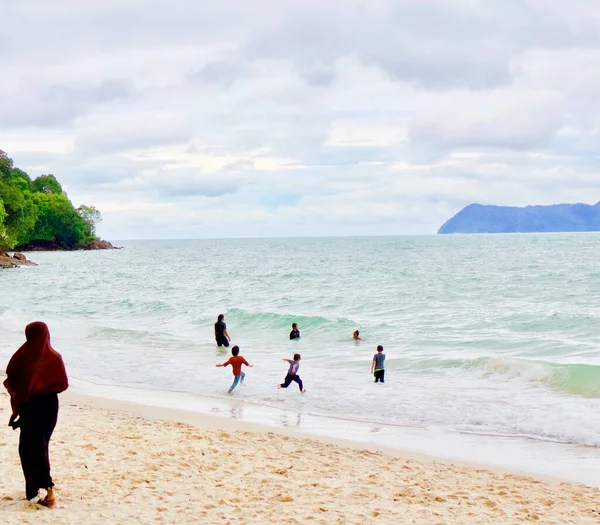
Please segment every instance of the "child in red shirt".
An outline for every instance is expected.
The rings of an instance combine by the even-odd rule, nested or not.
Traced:
[[[228,392],[230,395],[240,381],[243,385],[245,374],[242,370],[242,365],[245,365],[249,367],[254,367],[245,360],[245,358],[239,355],[240,347],[236,345],[231,349],[232,356],[229,360],[222,364],[217,364],[216,367],[225,367],[231,364],[232,366],[232,371],[234,376],[234,380]]]

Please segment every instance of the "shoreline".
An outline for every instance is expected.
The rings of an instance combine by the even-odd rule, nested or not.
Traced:
[[[51,252],[61,252],[84,251],[109,250],[118,249],[122,249],[122,247],[114,247],[110,241],[100,239],[96,239],[85,244],[79,244],[71,246],[60,245],[54,242],[46,242],[19,246],[15,247],[13,251],[28,253]]]
[[[14,251],[12,256],[7,252],[0,250],[0,269],[16,268],[22,266],[38,266],[34,261],[28,260],[24,254],[18,251]]]
[[[38,524],[200,523],[406,523],[455,525],[467,523],[490,523],[517,524],[532,522],[586,525],[599,522],[600,490],[578,484],[545,479],[416,456],[406,452],[377,450],[365,445],[343,440],[302,435],[291,429],[272,429],[209,415],[65,393],[60,395],[61,409],[50,452],[58,502],[56,509],[46,509],[24,500],[24,484],[17,452],[18,433],[6,428],[0,438],[0,510],[7,525]],[[0,418],[8,418],[8,395],[0,395]]]
[[[66,395],[75,399],[94,399],[97,406],[110,408],[113,404],[146,413],[176,414],[190,424],[205,417],[211,418],[217,426],[247,429],[252,428],[258,431],[281,433],[288,436],[298,436],[382,451],[392,455],[409,456],[426,460],[482,468],[504,473],[516,473],[547,481],[579,483],[600,489],[600,460],[595,453],[596,448],[517,437],[453,432],[407,423],[390,424],[298,411],[294,408],[265,405],[235,396],[221,397],[160,390],[100,385],[75,379]]]
[[[165,406],[159,406],[131,401],[94,396],[67,391],[61,395],[63,404],[74,407],[105,410],[114,410],[136,417],[159,421],[184,423],[200,429],[218,429],[226,431],[246,431],[256,433],[266,433],[315,441],[328,445],[333,445],[361,451],[365,450],[374,453],[382,453],[389,456],[417,461],[429,464],[437,464],[487,470],[496,474],[508,474],[528,477],[554,485],[565,483],[577,483],[564,478],[489,464],[463,460],[457,460],[413,451],[396,447],[364,442],[348,438],[330,436],[297,429],[290,426],[271,426],[261,423],[250,422],[236,417],[229,417]]]
[[[101,240],[91,242],[86,245],[80,245],[72,247],[68,247],[55,245],[45,246],[31,245],[21,246],[8,250],[0,250],[0,269],[13,268],[24,266],[38,266],[38,264],[28,259],[25,254],[45,252],[62,252],[85,251],[112,250],[120,250],[124,247],[114,246],[109,242]],[[10,251],[14,255],[9,255]]]

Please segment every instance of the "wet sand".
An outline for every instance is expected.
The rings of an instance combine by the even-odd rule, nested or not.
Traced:
[[[18,433],[5,426],[0,436],[0,509],[3,523],[9,524],[242,523],[407,523],[438,524],[491,523],[598,524],[600,520],[600,490],[581,485],[435,460],[400,451],[380,450],[360,444],[305,436],[203,414],[72,395],[61,395],[61,412],[50,450],[58,504],[55,509],[47,509],[24,500],[24,483],[17,452]],[[8,420],[8,397],[0,396],[0,421]]]

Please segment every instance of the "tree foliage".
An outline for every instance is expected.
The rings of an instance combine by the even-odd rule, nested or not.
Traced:
[[[77,209],[78,214],[85,222],[89,229],[89,235],[94,236],[96,235],[96,224],[102,220],[100,211],[93,206],[80,205]]]
[[[62,187],[53,174],[39,176],[31,182],[31,190],[36,193],[57,194],[59,195],[63,193]]]
[[[0,251],[12,249],[19,246],[52,245],[67,248],[74,248],[85,245],[97,239],[95,235],[95,224],[101,220],[100,212],[95,207],[81,206],[76,209],[63,191],[62,187],[54,175],[43,175],[33,180],[23,171],[15,167],[12,160],[0,149]]]
[[[6,215],[5,208],[2,200],[0,200],[0,251],[2,251],[2,246],[6,246],[8,243],[8,237],[6,229],[4,222]]]

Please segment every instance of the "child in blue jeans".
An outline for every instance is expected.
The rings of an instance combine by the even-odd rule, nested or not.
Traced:
[[[234,389],[235,389],[239,382],[243,383],[246,374],[242,370],[242,365],[245,365],[249,367],[253,367],[245,359],[245,358],[239,355],[240,350],[239,346],[235,345],[231,350],[232,356],[229,360],[222,364],[217,364],[216,367],[225,367],[231,364],[234,377],[234,380],[228,392],[230,395]]]

